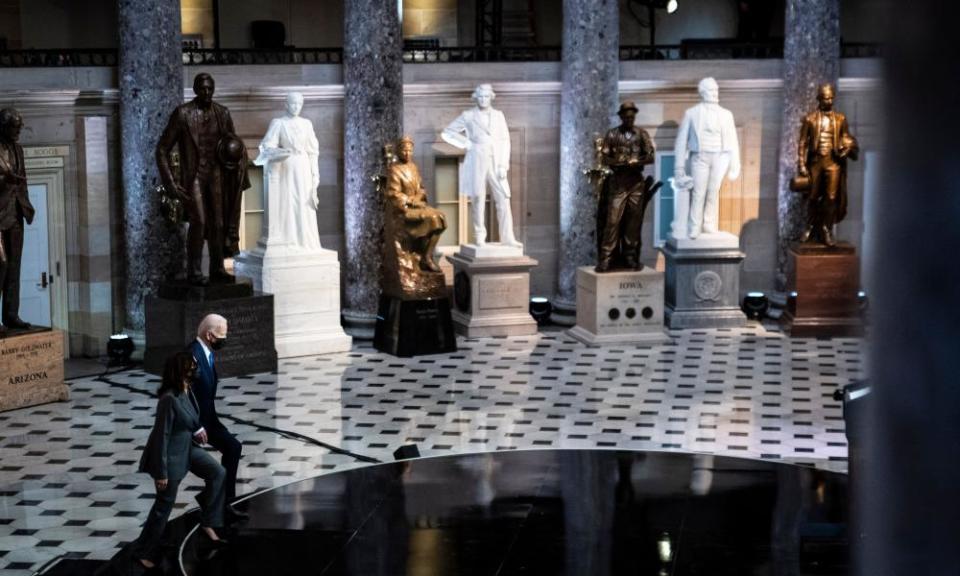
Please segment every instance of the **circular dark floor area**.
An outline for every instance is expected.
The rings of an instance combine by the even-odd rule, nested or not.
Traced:
[[[254,496],[241,504],[251,516],[232,537],[231,546],[217,551],[205,550],[194,532],[187,538],[180,557],[187,575],[502,575],[756,575],[847,574],[847,476],[791,465],[693,454],[591,450],[546,450],[487,453],[419,459],[366,467],[305,480]]]

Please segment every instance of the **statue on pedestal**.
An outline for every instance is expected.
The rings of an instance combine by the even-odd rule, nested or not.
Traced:
[[[711,77],[702,79],[697,87],[702,102],[686,110],[678,131],[675,146],[675,165],[674,184],[677,194],[677,209],[672,231],[672,237],[696,239],[701,233],[712,234],[718,231],[720,189],[725,176],[734,181],[739,175],[741,166],[738,138],[733,113],[719,105],[719,91],[717,82]],[[687,204],[685,196],[692,188],[692,193]],[[688,154],[690,167],[689,177],[687,171]]]
[[[224,258],[239,253],[240,200],[242,192],[250,187],[246,169],[247,162],[245,145],[236,135],[232,119],[227,108],[213,101],[215,86],[213,78],[208,73],[200,73],[195,78],[193,88],[196,96],[192,101],[176,107],[156,147],[156,158],[161,179],[168,194],[173,194],[185,205],[189,223],[187,243],[187,278],[190,283],[203,286],[210,282],[233,282],[234,278],[224,270]],[[209,251],[209,279],[203,276],[201,268],[204,241]],[[174,174],[172,152],[175,146],[179,155],[179,175]]]
[[[470,218],[476,245],[481,247],[486,242],[485,213],[487,186],[491,189],[498,220],[500,243],[505,246],[521,247],[514,234],[510,202],[511,194],[507,176],[510,160],[510,139],[504,113],[491,107],[495,94],[490,84],[481,84],[474,90],[472,97],[476,103],[476,107],[465,111],[443,130],[441,135],[444,140],[455,147],[466,150],[466,156],[460,168],[459,193],[471,199]]]
[[[384,212],[383,292],[402,299],[443,297],[445,288],[443,273],[434,259],[434,254],[441,235],[448,228],[443,213],[427,204],[427,193],[423,187],[419,170],[412,160],[414,147],[413,141],[405,135],[398,143],[395,162],[390,147],[385,147],[386,164],[385,181],[382,186]]]
[[[272,120],[259,148],[260,153],[254,163],[264,167],[265,195],[268,201],[268,227],[270,243],[312,251],[321,250],[317,218],[319,175],[318,161],[319,153],[319,144],[311,121],[300,116],[304,101],[302,93],[288,93],[286,100],[286,116]]]
[[[638,109],[633,102],[628,101],[621,104],[618,114],[622,120],[621,125],[609,131],[597,144],[602,166],[587,171],[591,173],[598,171],[597,185],[600,191],[597,218],[598,261],[595,271],[604,272],[616,269],[642,270],[643,266],[640,260],[641,230],[646,206],[661,186],[659,182],[655,184],[652,176],[644,177],[644,166],[654,163],[655,151],[650,135],[644,130],[634,125]]]
[[[24,221],[28,225],[32,223],[35,211],[29,199],[23,150],[19,143],[19,139],[23,124],[22,118],[16,110],[7,108],[0,110],[0,299],[2,303],[2,325],[0,334],[6,329],[30,329],[30,324],[19,318],[20,292],[20,273],[24,234]]]
[[[801,123],[797,162],[797,176],[790,181],[791,189],[805,194],[807,207],[807,221],[805,229],[798,240],[802,243],[821,243],[831,247],[836,245],[833,233],[834,225],[845,218],[847,210],[847,191],[846,187],[847,159],[858,160],[859,148],[857,141],[850,133],[845,115],[833,110],[835,91],[831,84],[823,84],[818,91],[818,109],[805,117]]]

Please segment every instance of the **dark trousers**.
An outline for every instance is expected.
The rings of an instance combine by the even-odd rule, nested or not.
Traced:
[[[188,191],[191,197],[188,207],[188,218],[189,222],[187,242],[188,262],[188,275],[192,278],[202,276],[202,256],[204,240],[208,243],[209,267],[211,275],[224,270],[224,222],[220,170],[215,168],[207,175],[197,175]]]
[[[201,508],[201,526],[216,528],[223,526],[224,497],[224,483],[226,475],[224,468],[202,449],[195,446],[190,452],[189,471],[204,480],[205,486],[196,498]],[[176,501],[180,480],[176,482],[171,481],[165,490],[158,491],[141,533],[133,546],[133,554],[135,558],[152,559],[159,545],[170,514]]]
[[[816,160],[810,167],[811,188],[810,192],[808,210],[813,217],[809,218],[811,225],[825,227],[831,230],[836,222],[837,205],[839,201],[839,195],[841,171],[841,166],[830,157],[824,157]]]
[[[11,228],[0,231],[6,256],[6,262],[0,262],[0,299],[2,299],[2,321],[5,323],[18,317],[20,301],[20,275],[24,233],[24,227],[22,220]]]
[[[642,169],[616,169],[609,177],[606,188],[604,229],[599,232],[600,238],[598,253],[598,263],[608,264],[619,247],[621,254],[629,265],[635,265],[638,260],[641,240],[640,235],[644,210],[643,195],[645,188]]]
[[[236,478],[242,450],[242,443],[222,425],[208,430],[208,443],[222,453],[221,464],[226,471],[225,484],[225,498],[227,503],[233,502],[236,496]]]

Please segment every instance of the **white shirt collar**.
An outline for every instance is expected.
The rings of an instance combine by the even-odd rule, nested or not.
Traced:
[[[197,340],[201,345],[204,351],[207,362],[209,365],[212,354],[212,351],[208,346],[201,338],[197,337],[196,341]]]

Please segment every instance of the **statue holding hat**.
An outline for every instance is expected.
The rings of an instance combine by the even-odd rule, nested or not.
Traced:
[[[619,126],[608,131],[597,145],[604,175],[600,182],[600,194],[597,216],[597,237],[598,251],[597,272],[605,272],[616,269],[627,269],[640,270],[643,266],[640,260],[641,230],[646,206],[660,187],[660,183],[655,184],[652,176],[644,177],[644,166],[654,163],[655,149],[649,134],[643,129],[635,126],[635,120],[638,109],[631,100],[621,104],[618,112],[621,122]]]
[[[228,109],[213,101],[215,85],[212,75],[201,73],[195,77],[193,88],[196,98],[174,109],[156,148],[156,160],[165,191],[184,205],[189,224],[187,238],[187,280],[193,284],[233,282],[233,277],[224,269],[224,259],[239,252],[240,201],[243,190],[250,187],[247,171],[247,156],[244,143],[237,135]],[[209,251],[209,278],[203,275],[201,268],[204,242]],[[174,149],[179,153],[179,174],[175,174]]]

